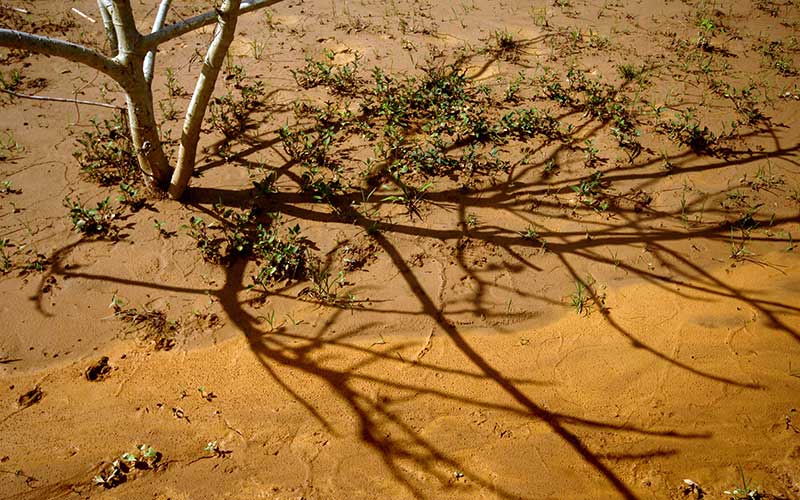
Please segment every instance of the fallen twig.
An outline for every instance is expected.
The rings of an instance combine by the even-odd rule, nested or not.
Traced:
[[[82,12],[78,9],[73,7],[72,9],[71,7],[72,12],[76,13],[76,14],[92,23],[96,23],[96,20]]]
[[[93,101],[89,101],[76,99],[63,98],[59,97],[39,96],[18,93],[7,89],[0,88],[0,91],[16,97],[36,100],[71,103],[76,104],[80,104],[96,106],[114,109],[124,110],[125,108],[121,106]]]

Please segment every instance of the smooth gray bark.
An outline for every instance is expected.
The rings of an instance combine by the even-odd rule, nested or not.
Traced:
[[[216,32],[207,53],[191,100],[187,110],[181,137],[178,162],[170,183],[169,194],[174,200],[180,198],[187,186],[194,168],[198,141],[203,118],[228,49],[235,35],[236,24],[239,13],[240,0],[225,0],[220,8]]]
[[[154,33],[162,29],[166,20],[166,16],[172,0],[162,0],[160,5],[150,33]],[[144,62],[144,73],[145,79],[150,86],[152,84],[155,62],[156,48],[151,48],[147,53]]]
[[[0,47],[8,47],[61,58],[90,67],[107,75],[119,84],[125,92],[129,123],[139,165],[148,186],[161,190],[168,190],[172,198],[178,198],[183,194],[193,171],[201,124],[226,54],[235,34],[236,22],[240,14],[277,3],[281,0],[225,0],[221,8],[163,27],[171,0],[162,0],[150,34],[143,36],[137,29],[131,6],[130,0],[97,0],[107,38],[112,46],[113,57],[109,57],[93,49],[68,41],[0,28]],[[156,48],[162,43],[201,27],[211,24],[216,20],[218,24],[185,118],[177,169],[173,172],[164,153],[155,119],[151,86]]]

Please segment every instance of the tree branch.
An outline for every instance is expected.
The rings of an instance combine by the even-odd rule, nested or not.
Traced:
[[[152,27],[151,33],[154,33],[163,28],[171,1],[172,0],[162,0],[160,5]],[[145,58],[143,67],[144,71],[144,78],[148,85],[152,83],[155,61],[156,48],[154,47],[149,50]]]
[[[217,19],[218,14],[216,10],[212,10],[207,12],[193,17],[180,22],[169,25],[153,33],[143,36],[140,43],[141,47],[147,50],[150,50],[163,43],[187,33],[208,25],[214,23]],[[243,14],[278,3],[282,0],[249,0],[241,4],[239,15]]]
[[[241,0],[225,0],[219,10],[217,26],[214,37],[207,51],[202,69],[186,114],[181,136],[178,161],[170,182],[169,195],[174,199],[180,198],[188,184],[195,166],[197,146],[204,114],[214,89],[215,83],[230,45],[235,35],[237,21],[240,14]]]
[[[0,29],[0,47],[20,49],[35,53],[63,58],[76,63],[83,64],[106,74],[115,80],[119,80],[122,76],[120,68],[115,61],[94,50],[78,44],[58,39],[12,30]]]
[[[118,47],[118,43],[114,26],[110,11],[113,8],[110,3],[110,0],[97,0],[98,8],[100,12],[106,36],[111,48],[112,56],[116,56]]]
[[[136,27],[136,23],[131,9],[130,0],[111,0],[112,5],[111,14],[118,42],[118,51],[117,57],[122,65],[127,65],[130,57],[137,48],[141,36]]]

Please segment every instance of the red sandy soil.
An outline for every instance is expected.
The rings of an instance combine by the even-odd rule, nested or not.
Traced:
[[[0,131],[6,147],[0,178],[13,184],[0,198],[0,238],[9,240],[12,268],[0,278],[0,498],[314,499],[441,498],[699,498],[683,479],[698,483],[708,498],[722,498],[741,481],[740,467],[754,489],[777,498],[800,498],[800,246],[800,193],[798,76],[780,72],[763,48],[771,42],[785,62],[800,69],[800,8],[796,1],[716,2],[673,1],[532,3],[515,1],[292,1],[241,17],[231,60],[265,83],[269,102],[234,148],[239,160],[228,163],[217,154],[223,137],[210,129],[202,137],[201,173],[181,203],[161,199],[119,221],[118,241],[82,237],[71,228],[64,197],[94,202],[119,191],[87,182],[71,153],[92,116],[109,117],[103,108],[1,97]],[[603,161],[589,169],[584,152],[532,138],[499,146],[514,167],[464,190],[453,179],[437,179],[415,217],[378,194],[359,206],[381,224],[379,233],[336,217],[331,207],[297,193],[298,170],[281,149],[277,130],[297,121],[290,105],[299,98],[316,104],[335,99],[323,89],[301,90],[292,77],[308,56],[321,61],[328,49],[340,65],[359,55],[364,82],[375,65],[395,74],[420,75],[423,62],[467,54],[466,74],[498,97],[521,70],[534,82],[549,67],[563,80],[569,65],[618,86],[623,84],[617,65],[647,66],[647,83],[626,89],[638,105],[643,152],[630,163],[605,124],[546,99],[535,83],[522,86],[522,104],[542,106],[573,127],[580,146],[591,137]],[[271,204],[286,228],[299,223],[317,255],[338,270],[352,255],[367,256],[363,267],[345,274],[356,302],[338,308],[297,296],[309,283],[277,284],[266,292],[248,288],[256,263],[221,266],[204,262],[184,226],[194,214],[209,218],[214,202],[241,207],[252,197],[249,161],[279,172]],[[57,59],[13,54],[0,48],[4,77],[19,69],[24,93],[123,103],[122,93],[101,74]],[[0,2],[4,25],[102,46],[102,28],[70,12],[71,6],[98,18],[94,2]],[[657,124],[688,108],[718,136],[729,132],[741,102],[714,90],[715,81],[743,88],[750,84],[764,118],[720,139],[718,152],[694,151],[657,132]],[[191,90],[210,27],[161,47],[154,90],[165,100],[166,67]],[[93,477],[142,443],[161,453],[157,467],[130,473],[126,482],[109,489],[93,484]],[[117,318],[109,305],[115,296],[133,309],[164,312],[171,350]],[[603,171],[611,204],[602,211],[584,207],[572,187],[596,170]],[[582,314],[572,308],[577,279],[593,284]],[[204,10],[206,1],[175,4],[170,21]],[[344,167],[360,170],[373,151],[361,142]],[[110,369],[99,381],[87,381],[84,371],[106,355]],[[497,48],[496,30],[509,32],[518,43],[511,55]],[[703,18],[715,25],[708,51],[697,45]],[[142,26],[150,24],[155,7],[134,1]],[[48,259],[43,271],[22,269],[38,253]],[[550,158],[561,168],[549,178],[541,173]],[[153,226],[156,219],[176,235],[164,239]],[[520,237],[529,226],[537,229],[536,242]],[[757,205],[745,230],[735,225]],[[32,15],[15,16],[8,7],[26,8]],[[179,121],[166,122],[176,138]]]

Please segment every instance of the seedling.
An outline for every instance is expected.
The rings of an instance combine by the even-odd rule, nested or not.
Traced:
[[[536,229],[532,226],[528,226],[524,231],[518,233],[524,240],[529,242],[536,243],[540,243],[542,251],[547,249],[547,243],[539,234]]]
[[[207,445],[202,450],[212,454],[216,458],[224,458],[233,452],[229,450],[224,450],[219,447],[218,441],[214,440],[216,441],[211,441],[207,443]]]
[[[689,147],[696,152],[709,152],[713,146],[717,143],[718,137],[707,127],[701,127],[694,117],[691,111],[684,111],[677,114],[671,121],[666,123],[662,122],[657,127],[657,129],[667,134],[670,139],[678,143]]]
[[[325,61],[317,61],[310,57],[305,57],[306,64],[301,70],[292,70],[292,74],[298,86],[304,89],[308,89],[320,86],[327,86],[333,93],[341,95],[353,95],[357,93],[362,81],[357,75],[360,59],[360,55],[356,53],[353,61],[340,66],[334,66],[333,62],[335,55],[332,51],[325,51]]]
[[[121,113],[116,113],[113,118],[101,121],[91,120],[92,130],[85,132],[76,141],[80,147],[72,154],[81,166],[81,173],[91,181],[103,186],[111,186],[124,182],[132,186],[140,181],[139,169],[127,121]]]
[[[10,160],[16,155],[22,152],[23,150],[22,146],[16,141],[11,131],[0,132],[0,161]]]
[[[19,189],[14,189],[12,180],[4,180],[0,185],[0,195],[16,194],[20,194],[23,192]]]
[[[519,94],[522,85],[525,82],[526,78],[524,71],[520,71],[516,78],[508,83],[507,87],[504,94],[504,102],[517,103],[521,100]]]
[[[733,488],[734,489],[724,491],[724,494],[729,495],[731,500],[757,500],[763,497],[757,488],[753,488],[752,485],[746,477],[740,464],[738,467],[741,479],[741,483]]]
[[[586,166],[594,166],[599,160],[598,154],[599,150],[594,144],[592,139],[586,139],[585,142],[584,154]]]
[[[166,227],[166,221],[160,221],[157,219],[153,219],[153,226],[156,230],[160,238],[168,239],[178,234],[174,231],[169,231]]]
[[[146,206],[147,202],[145,198],[139,196],[139,190],[127,183],[123,182],[118,186],[122,194],[117,199],[120,204],[128,206],[132,212],[136,212]]]
[[[301,229],[299,225],[288,228],[286,239],[280,238],[277,231],[268,229],[260,225],[256,228],[256,236],[253,246],[253,253],[261,265],[257,275],[252,278],[255,283],[266,288],[270,283],[284,280],[299,279],[306,276],[308,261],[308,241],[301,234]]]
[[[603,188],[604,182],[602,179],[603,172],[598,171],[590,176],[581,180],[580,184],[570,187],[578,196],[580,202],[586,206],[599,211],[605,211],[609,206],[609,202],[604,197]]]
[[[73,201],[67,196],[64,201],[64,206],[69,208],[69,216],[75,231],[90,236],[106,237],[115,235],[116,231],[114,224],[119,215],[118,211],[110,205],[110,197],[106,197],[105,199],[98,202],[95,208],[87,208],[81,203],[80,199]]]
[[[730,258],[735,261],[740,261],[745,260],[755,254],[745,247],[749,238],[744,230],[741,231],[741,239],[737,241],[734,235],[733,227],[730,231]]]
[[[558,173],[559,169],[558,165],[554,159],[550,159],[545,162],[544,168],[542,173],[544,177],[550,177]]]
[[[498,58],[512,63],[519,61],[524,52],[524,43],[516,39],[513,34],[505,30],[498,30],[493,33],[494,41],[494,45],[493,50]]]
[[[344,308],[352,307],[356,302],[355,296],[351,293],[344,292],[345,288],[352,285],[345,280],[343,271],[339,271],[334,279],[328,268],[324,268],[319,261],[315,261],[309,266],[308,277],[311,281],[312,285],[303,289],[298,295],[300,297],[307,297],[324,304]]]
[[[262,59],[264,51],[266,44],[259,40],[253,39],[248,42],[251,51],[251,55],[255,60],[259,61]]]
[[[409,216],[413,218],[414,215],[421,217],[419,210],[421,204],[424,200],[424,193],[433,185],[433,181],[428,181],[421,186],[416,187],[405,184],[398,180],[397,185],[401,188],[402,194],[386,196],[381,200],[393,203],[397,203],[405,205],[408,211]]]
[[[616,67],[618,72],[620,76],[624,82],[643,82],[645,69],[644,67],[638,67],[631,64],[621,64]]]
[[[262,108],[265,103],[265,88],[263,83],[259,80],[251,82],[246,81],[246,75],[242,67],[234,65],[229,68],[225,81],[229,91],[221,96],[213,98],[209,107],[209,124],[224,135],[226,139],[232,139],[241,135],[248,126],[251,115]]]
[[[92,479],[94,483],[107,489],[112,488],[126,481],[135,471],[153,470],[159,467],[163,455],[147,444],[138,445],[136,453],[123,453],[120,458],[105,466],[101,472]]]
[[[213,392],[209,391],[207,391],[205,387],[203,386],[202,386],[198,388],[198,391],[201,397],[202,398],[209,402],[210,402],[214,401],[212,400],[217,397]]]
[[[605,312],[605,293],[594,288],[596,281],[591,275],[587,275],[586,280],[575,279],[575,291],[569,297],[571,305],[579,315],[589,315],[593,307],[597,307],[601,312]]]
[[[762,189],[767,190],[774,188],[785,183],[782,176],[773,174],[770,164],[766,168],[762,165],[758,167],[758,168],[754,179],[748,183],[753,190],[758,191]]]

